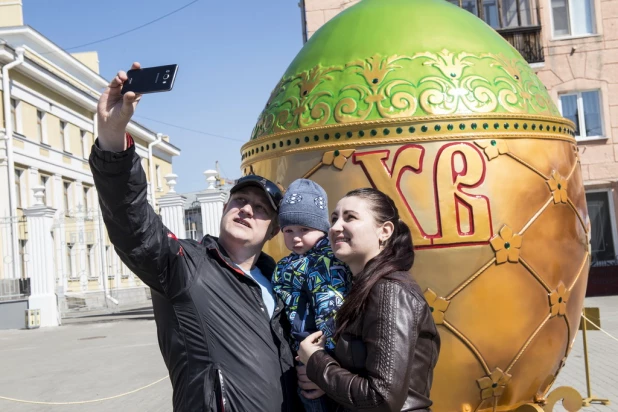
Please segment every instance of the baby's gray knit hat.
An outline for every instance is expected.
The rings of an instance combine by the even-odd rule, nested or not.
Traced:
[[[306,179],[298,179],[291,183],[286,192],[280,205],[279,212],[279,224],[281,228],[292,225],[298,225],[308,227],[328,233],[330,226],[329,219],[327,195],[323,188],[313,181]]]

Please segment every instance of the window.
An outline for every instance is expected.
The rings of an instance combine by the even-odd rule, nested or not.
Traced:
[[[586,193],[586,198],[591,227],[591,236],[592,264],[607,261],[612,261],[617,258],[616,245],[616,239],[613,237],[616,232],[613,203],[610,191],[597,191]]]
[[[482,19],[494,29],[517,27],[523,27],[532,25],[532,17],[530,4],[530,0],[501,0],[502,14],[502,28],[500,24],[498,4],[498,0],[482,0],[482,15],[479,14],[477,0],[447,0],[451,3],[464,9]],[[517,9],[519,6],[519,14]]]
[[[40,186],[44,187],[43,197],[42,200],[43,204],[49,206],[47,199],[49,199],[48,193],[49,187],[50,177],[42,174],[40,174]]]
[[[20,169],[15,169],[15,196],[16,194],[15,203],[15,207],[17,208],[21,208],[23,207],[22,198],[21,183],[22,177],[24,170]]]
[[[461,7],[471,13],[478,16],[477,9],[477,1],[475,0],[462,0],[461,5]],[[459,0],[447,0],[454,5],[459,7],[460,5],[460,4]]]
[[[13,127],[13,130],[17,131],[18,122],[17,119],[17,108],[18,104],[16,100],[12,98],[10,99],[11,113],[11,119]]]
[[[70,209],[70,203],[69,194],[71,183],[64,180],[63,185],[63,195],[64,201],[65,215],[69,217]]]
[[[203,228],[201,210],[199,202],[196,200],[191,204],[191,208],[185,209],[184,213],[185,219],[185,226],[188,237],[194,240],[199,241],[203,238]]]
[[[82,155],[84,159],[88,159],[87,146],[86,138],[87,140],[87,135],[85,131],[81,130],[80,132],[81,150]]]
[[[70,141],[69,130],[66,122],[62,121],[60,121],[60,136],[62,143],[63,147],[63,151],[70,153]]]
[[[483,0],[483,16],[486,23],[495,29],[500,27],[499,22],[497,4],[497,0]]]
[[[19,243],[19,251],[20,259],[21,277],[25,278],[29,277],[27,273],[27,262],[28,258],[27,251],[27,240],[21,240],[20,238]]]
[[[106,261],[107,269],[107,278],[109,279],[113,279],[114,277],[112,273],[113,271],[113,266],[112,262],[113,262],[112,250],[110,246],[105,246]]]
[[[43,129],[44,115],[42,111],[38,110],[37,111],[37,138],[40,143],[44,142],[43,135]]]
[[[524,27],[533,25],[531,2],[528,0],[502,0],[502,6],[504,19],[503,22],[504,27],[510,28],[511,27]],[[518,6],[519,8],[519,17],[518,14]]]
[[[156,172],[156,177],[157,191],[161,191],[162,190],[161,175],[160,170],[160,166],[158,165],[155,166]]]
[[[577,140],[583,140],[603,137],[600,95],[599,90],[594,91],[578,92],[574,93],[564,94],[560,96],[560,103],[562,115],[575,123],[575,132]]]
[[[553,33],[555,37],[579,36],[595,33],[594,20],[593,0],[551,0],[552,15],[553,21]]]
[[[66,271],[68,272],[69,278],[74,278],[76,277],[76,273],[74,265],[73,254],[74,244],[70,243],[67,243],[66,248]]]
[[[90,193],[90,187],[84,186],[83,189],[83,205],[85,213],[89,213],[90,211],[89,197]]]
[[[93,261],[94,257],[93,250],[93,245],[89,244],[88,246],[87,244],[87,254],[86,273],[88,278],[92,277],[94,272],[93,269]]]

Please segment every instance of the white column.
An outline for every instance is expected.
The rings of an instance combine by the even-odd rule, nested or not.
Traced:
[[[7,278],[11,277],[12,271],[12,250],[11,246],[12,242],[12,237],[10,221],[11,212],[9,206],[9,187],[8,160],[6,154],[6,140],[4,140],[4,131],[0,131],[0,278]]]
[[[81,181],[75,181],[73,185],[73,191],[72,195],[73,199],[73,204],[76,205],[72,214],[75,219],[77,236],[76,241],[74,246],[77,263],[77,269],[80,276],[80,284],[83,291],[87,291],[88,287],[87,266],[87,242],[85,230],[85,221],[86,211],[83,202],[83,185]]]
[[[61,294],[64,294],[68,288],[68,274],[70,269],[67,265],[66,258],[67,251],[65,217],[63,193],[63,182],[61,174],[54,174],[50,184],[53,188],[52,193],[47,193],[47,197],[52,196],[51,203],[52,207],[57,210],[56,216],[57,222],[54,228],[54,250],[57,254],[56,267],[59,273],[59,282],[58,289]]]
[[[160,208],[162,221],[165,226],[180,239],[186,238],[186,233],[184,219],[184,206],[186,198],[175,192],[174,187],[177,182],[177,175],[173,174],[165,175],[165,178],[170,189],[169,192],[158,200],[158,205]]]
[[[87,261],[88,267],[91,272],[89,273],[90,277],[93,277],[98,274],[95,262],[96,250],[96,243],[89,248],[87,246]]]
[[[114,281],[114,287],[115,289],[119,289],[121,285],[121,278],[122,262],[116,252],[114,250],[113,259],[114,263],[113,267]]]
[[[64,214],[67,212],[64,210],[63,187],[63,182],[61,174],[53,174],[53,194],[52,207],[56,208],[60,213]]]
[[[223,207],[227,198],[227,193],[217,190],[207,190],[207,191],[197,194],[197,199],[200,203],[202,216],[202,222],[204,235],[219,236],[220,224],[223,212]]]
[[[2,218],[11,216],[12,213],[9,209],[9,185],[8,178],[9,180],[8,167],[8,159],[6,153],[6,140],[4,140],[4,131],[0,131],[0,216]],[[10,250],[10,243],[9,245],[8,245]]]
[[[186,233],[184,221],[184,206],[186,199],[185,197],[178,194],[167,194],[158,199],[158,204],[161,211],[161,217],[164,225],[180,239],[186,238]]]
[[[105,235],[103,221],[99,204],[98,193],[94,187],[92,189],[92,213],[95,235],[95,262],[94,267],[99,278],[99,284],[105,291],[107,287],[107,277],[107,257],[105,251]]]
[[[51,233],[56,209],[43,205],[42,200],[45,188],[38,186],[33,188],[35,200],[35,205],[24,210],[24,214],[27,218],[31,252],[30,268],[31,292],[29,299],[29,308],[41,310],[41,326],[58,326],[60,322],[55,291],[55,275],[53,269],[54,251]]]
[[[147,186],[147,197],[148,203],[152,206],[151,186],[149,183]]]

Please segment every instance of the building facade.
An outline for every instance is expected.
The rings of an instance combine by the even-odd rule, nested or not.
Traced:
[[[32,28],[24,24],[21,1],[0,0],[0,66],[2,77],[0,92],[0,249],[1,255],[0,282],[7,286],[11,279],[28,279],[36,256],[32,256],[32,246],[37,240],[30,237],[28,209],[41,204],[53,210],[53,264],[47,269],[55,281],[56,293],[61,306],[66,310],[133,301],[146,301],[149,291],[119,259],[108,239],[99,210],[98,198],[88,161],[96,130],[96,105],[101,92],[109,82],[98,73],[98,58],[96,52],[69,54]],[[149,181],[149,199],[157,211],[157,200],[166,194],[165,176],[172,174],[172,158],[180,154],[180,150],[172,145],[167,137],[132,121],[126,130],[133,136]]]
[[[618,234],[616,222],[618,218],[618,77],[618,0],[444,0],[463,8],[484,20],[516,48],[528,62],[546,86],[563,115],[575,123],[591,226],[592,264],[588,289],[588,295],[618,294]],[[305,42],[326,22],[359,0],[301,0],[302,35]]]

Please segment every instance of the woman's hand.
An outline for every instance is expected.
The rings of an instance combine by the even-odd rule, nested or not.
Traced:
[[[326,338],[320,330],[310,335],[301,342],[298,354],[301,362],[306,365],[309,359],[315,352],[319,350],[323,350],[325,346]]]
[[[128,92],[122,95],[121,90],[125,81],[128,79],[127,74],[123,71],[119,71],[102,94],[99,100],[97,108],[98,134],[99,142],[101,149],[119,152],[126,149],[125,130],[130,120],[141,97],[133,92]],[[138,69],[141,67],[139,63],[135,62],[130,69]]]

